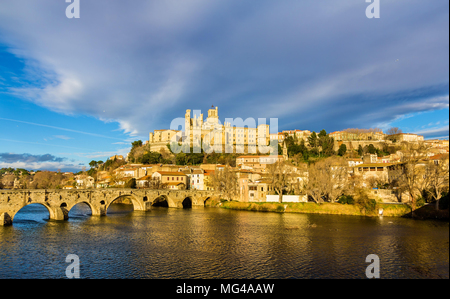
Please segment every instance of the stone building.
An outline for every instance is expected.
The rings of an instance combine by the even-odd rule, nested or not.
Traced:
[[[216,152],[237,153],[257,153],[258,145],[267,146],[269,143],[269,124],[257,124],[255,120],[250,118],[244,121],[240,118],[232,119],[232,122],[221,123],[218,114],[218,107],[213,107],[208,110],[208,115],[206,120],[200,110],[193,110],[193,116],[190,109],[186,110],[184,121],[184,131],[174,130],[156,130],[149,134],[150,151],[158,151],[167,145],[175,142],[184,144],[194,148],[208,150]]]

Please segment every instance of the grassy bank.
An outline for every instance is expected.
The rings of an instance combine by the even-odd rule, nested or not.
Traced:
[[[223,202],[220,204],[217,203],[211,206],[218,206],[226,209],[243,210],[265,212],[277,212],[300,213],[329,214],[336,215],[376,216],[378,215],[378,209],[383,207],[383,215],[385,216],[400,217],[406,215],[412,211],[407,205],[400,205],[384,204],[380,203],[376,205],[375,209],[369,210],[362,208],[357,205],[353,205],[334,203],[324,203],[318,204],[309,202],[305,203],[260,203],[238,202],[233,201],[231,202]]]

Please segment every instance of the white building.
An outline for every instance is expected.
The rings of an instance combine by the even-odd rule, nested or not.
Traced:
[[[188,185],[189,183],[188,189],[193,190],[207,190],[205,189],[204,178],[204,170],[200,169],[201,170],[192,170],[192,172],[190,173],[186,173],[186,174],[188,177]]]

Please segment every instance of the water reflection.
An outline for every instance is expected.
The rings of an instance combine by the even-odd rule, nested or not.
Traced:
[[[0,227],[0,278],[56,278],[65,277],[65,257],[69,254],[77,254],[80,258],[81,267],[80,272],[82,278],[365,278],[365,257],[370,254],[376,254],[380,257],[382,278],[448,278],[448,223],[429,221],[413,221],[409,219],[272,213],[260,213],[209,208],[175,209],[155,207],[150,212],[134,211],[132,205],[114,204],[109,207],[106,217],[92,216],[89,206],[80,204],[71,209],[68,221],[49,221],[47,208],[37,205],[29,205],[17,214],[12,227]]]

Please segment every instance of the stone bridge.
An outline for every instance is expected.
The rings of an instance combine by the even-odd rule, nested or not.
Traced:
[[[0,190],[0,226],[11,225],[17,212],[24,207],[31,204],[40,204],[46,207],[49,213],[50,219],[57,220],[67,220],[69,212],[74,206],[80,203],[84,203],[89,206],[94,216],[105,216],[109,206],[118,199],[123,198],[129,198],[133,204],[134,210],[143,211],[149,211],[153,205],[164,203],[167,206],[171,208],[184,208],[194,206],[204,206],[207,199],[219,199],[219,193],[212,191],[180,190],[160,190],[138,189],[92,189],[54,190],[47,189],[45,190]]]

